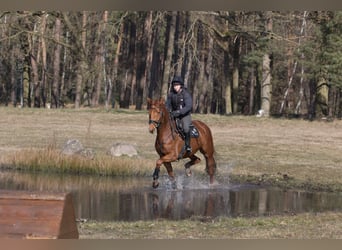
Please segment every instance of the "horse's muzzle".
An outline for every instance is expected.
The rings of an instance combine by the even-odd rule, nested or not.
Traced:
[[[160,124],[159,123],[158,121],[150,120],[149,121],[149,132],[151,133],[155,132],[153,131],[158,128]]]
[[[155,127],[153,123],[152,123],[150,124],[149,125],[149,131],[152,135],[154,133]]]

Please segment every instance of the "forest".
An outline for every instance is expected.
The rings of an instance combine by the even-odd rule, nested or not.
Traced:
[[[146,110],[146,98],[164,98],[168,94],[171,79],[176,75],[180,75],[193,97],[193,112],[202,114],[237,115],[252,115],[261,114],[265,116],[303,117],[308,119],[327,118],[338,118],[342,116],[341,78],[342,60],[342,12],[336,11],[132,11],[2,11],[0,17],[0,105],[25,108],[63,108],[102,107],[106,109],[125,109]]]

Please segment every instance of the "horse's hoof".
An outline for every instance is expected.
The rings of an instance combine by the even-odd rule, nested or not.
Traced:
[[[159,187],[159,182],[154,181],[152,184],[152,187],[156,189],[157,188]]]
[[[192,174],[191,170],[189,169],[191,168],[186,168],[185,171],[187,177],[190,177]]]

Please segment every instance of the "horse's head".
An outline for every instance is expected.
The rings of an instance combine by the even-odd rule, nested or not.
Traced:
[[[161,98],[157,100],[155,100],[148,98],[147,100],[149,116],[149,132],[151,133],[155,132],[153,131],[158,128],[162,122],[162,120],[166,112],[164,99]]]

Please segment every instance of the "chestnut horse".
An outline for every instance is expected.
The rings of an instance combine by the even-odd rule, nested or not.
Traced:
[[[198,120],[193,120],[193,125],[197,128],[199,136],[195,138],[192,137],[190,141],[192,149],[192,152],[189,153],[184,150],[184,141],[179,133],[177,133],[176,124],[175,120],[171,116],[165,105],[164,99],[154,100],[148,98],[147,100],[149,115],[149,132],[152,133],[157,129],[157,134],[155,142],[155,148],[160,157],[156,162],[155,171],[154,169],[152,187],[156,189],[159,185],[158,181],[160,168],[162,164],[166,167],[169,177],[172,182],[174,188],[176,187],[176,183],[172,165],[171,163],[183,158],[188,158],[191,160],[185,164],[186,175],[190,176],[191,172],[190,167],[195,164],[199,163],[201,160],[194,154],[199,150],[205,158],[206,162],[206,171],[210,178],[210,184],[213,184],[216,167],[216,163],[214,157],[214,147],[212,133],[208,126],[204,123]]]

